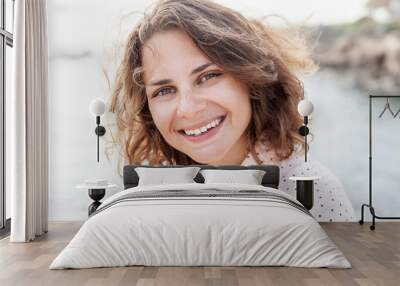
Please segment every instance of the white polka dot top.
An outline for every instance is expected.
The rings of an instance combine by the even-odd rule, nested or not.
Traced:
[[[314,181],[314,203],[313,207],[310,211],[313,216],[319,221],[326,221],[330,222],[335,221],[354,221],[355,217],[354,210],[347,195],[344,191],[342,185],[335,175],[319,162],[315,160],[308,162],[304,162],[304,154],[294,153],[287,159],[282,161],[277,160],[272,152],[263,148],[258,145],[256,152],[262,164],[279,166],[280,170],[280,178],[279,189],[296,198],[295,181],[289,180],[289,177],[296,176],[316,176],[320,178]],[[253,158],[252,154],[248,154],[242,164],[243,166],[253,165],[257,165],[257,161]]]

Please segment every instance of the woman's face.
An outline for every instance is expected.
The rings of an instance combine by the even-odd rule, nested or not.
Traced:
[[[188,35],[179,29],[172,29],[154,35],[147,41],[143,49],[144,79],[150,112],[156,126],[167,143],[176,149],[186,154],[197,162],[205,164],[240,164],[246,155],[246,138],[245,131],[250,121],[251,111],[249,93],[246,86],[209,60],[207,56],[196,46]]]

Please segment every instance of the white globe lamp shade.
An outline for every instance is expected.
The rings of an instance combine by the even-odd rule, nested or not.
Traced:
[[[102,99],[98,98],[96,98],[90,102],[89,109],[90,113],[94,116],[100,116],[104,114],[106,107],[105,103]]]
[[[314,107],[310,100],[303,99],[305,100],[301,100],[298,105],[298,111],[303,117],[308,116],[313,112]]]

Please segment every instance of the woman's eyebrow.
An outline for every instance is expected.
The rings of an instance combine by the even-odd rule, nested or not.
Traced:
[[[214,64],[210,62],[208,62],[194,69],[190,74],[193,75],[202,71],[208,67]],[[147,85],[152,86],[157,86],[171,83],[173,81],[170,79],[164,79],[153,82],[151,82]]]
[[[194,69],[191,73],[191,75],[193,75],[202,71],[211,65],[213,65],[213,63],[209,62],[207,63],[206,63]]]

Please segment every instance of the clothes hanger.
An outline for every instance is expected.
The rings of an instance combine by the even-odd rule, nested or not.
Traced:
[[[380,119],[386,111],[386,110],[390,110],[389,111],[394,118],[395,116],[395,115],[390,106],[389,99],[390,98],[386,98],[387,100],[385,106],[383,110],[379,116]],[[397,117],[397,114],[400,112],[397,112],[396,115]]]
[[[394,118],[398,117],[396,116],[400,114],[400,109],[394,114]],[[400,116],[399,117],[400,119]]]

